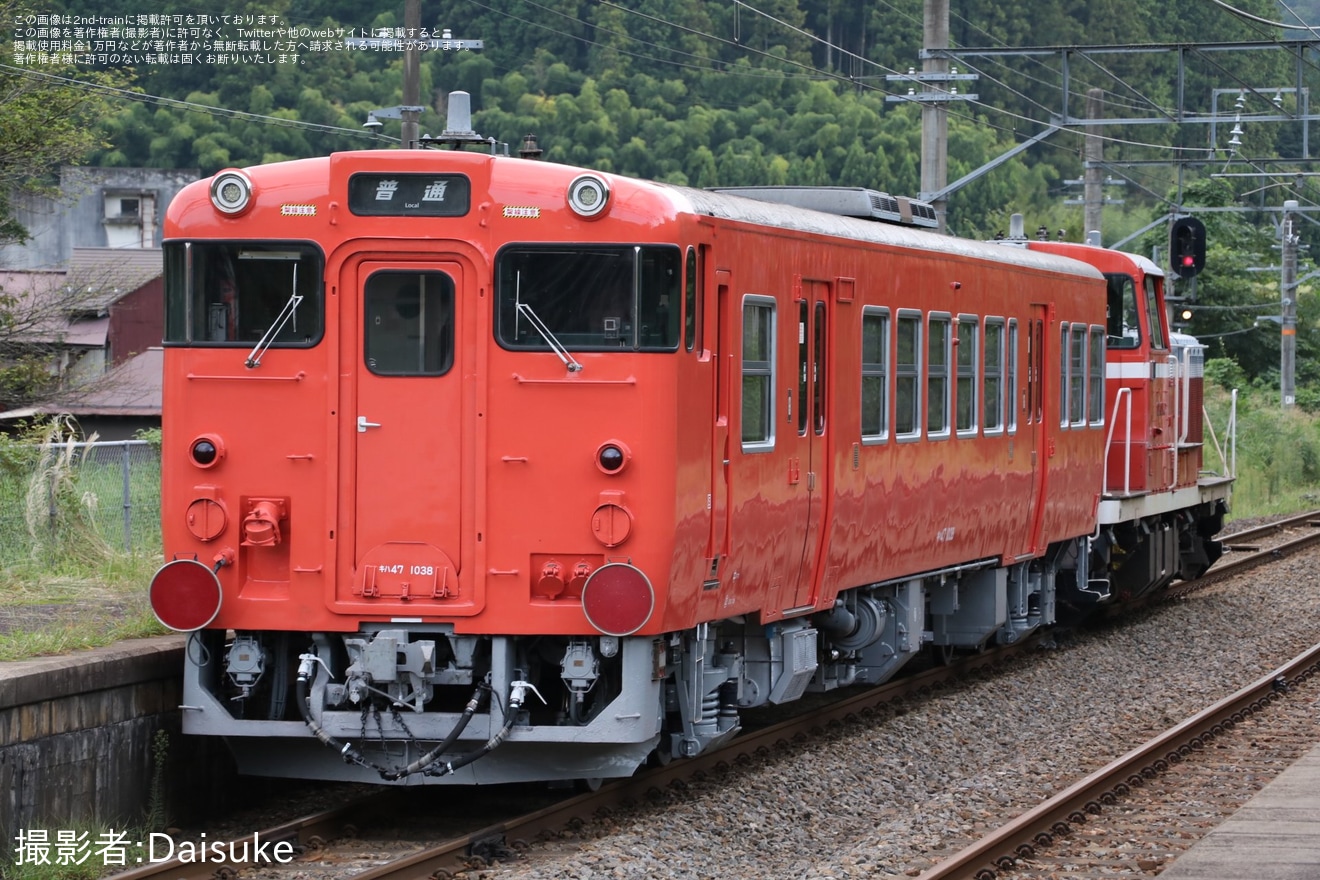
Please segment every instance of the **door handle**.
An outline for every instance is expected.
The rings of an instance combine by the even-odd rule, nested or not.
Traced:
[[[366,417],[360,415],[357,419],[357,431],[361,433],[365,432],[368,428],[381,427],[380,423],[369,422]]]

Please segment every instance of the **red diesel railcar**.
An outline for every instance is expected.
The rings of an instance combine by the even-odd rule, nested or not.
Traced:
[[[1113,370],[1131,354],[1112,312],[1115,276],[1146,264],[1093,248],[1057,255],[936,235],[929,206],[859,189],[823,188],[717,192],[662,185],[553,164],[451,149],[347,153],[222,173],[184,189],[167,213],[163,519],[167,563],[151,583],[152,606],[164,624],[188,633],[184,730],[227,736],[246,773],[421,783],[575,779],[628,775],[647,757],[691,756],[733,735],[742,709],[855,683],[882,682],[923,649],[974,649],[1054,623],[1060,603],[1079,607],[1109,598],[1112,561],[1148,542],[1149,528],[1097,519],[1115,479]],[[1196,498],[1136,514],[1171,530],[1179,563],[1213,556],[1227,492],[1191,485]],[[1122,454],[1149,475],[1161,452],[1132,442]],[[1167,584],[1160,571],[1124,593]],[[1161,494],[1133,480],[1124,497]]]

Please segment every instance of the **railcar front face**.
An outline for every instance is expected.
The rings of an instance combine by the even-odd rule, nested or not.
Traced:
[[[167,317],[163,492],[167,563],[152,583],[152,604],[164,624],[189,633],[185,730],[231,737],[243,772],[306,777],[464,783],[627,775],[659,741],[666,648],[660,639],[672,546],[674,509],[674,354],[679,347],[682,250],[656,233],[655,210],[636,206],[650,232],[639,244],[636,225],[602,220],[612,195],[599,177],[575,182],[567,170],[521,162],[466,154],[396,152],[344,155],[221,175],[184,192],[170,209],[166,247]]]

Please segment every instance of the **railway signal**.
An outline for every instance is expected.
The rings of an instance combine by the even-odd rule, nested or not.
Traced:
[[[1172,270],[1179,278],[1188,279],[1195,277],[1204,267],[1206,248],[1206,232],[1203,222],[1193,217],[1183,217],[1175,221],[1170,231],[1170,254]]]

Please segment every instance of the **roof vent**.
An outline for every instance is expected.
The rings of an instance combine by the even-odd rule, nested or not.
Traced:
[[[938,222],[933,205],[914,199],[895,197],[883,192],[857,187],[750,186],[746,187],[713,187],[711,191],[729,194],[842,216],[929,228],[938,228]]]

